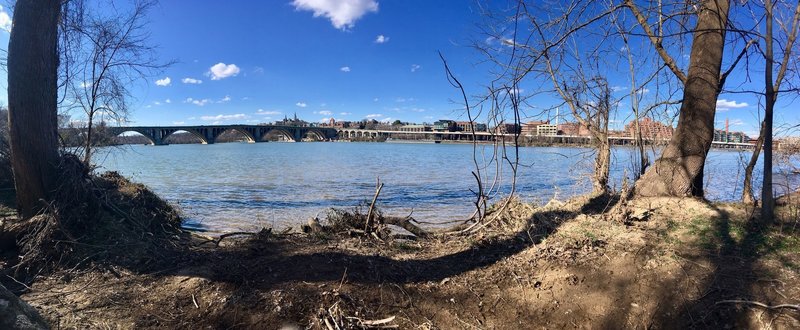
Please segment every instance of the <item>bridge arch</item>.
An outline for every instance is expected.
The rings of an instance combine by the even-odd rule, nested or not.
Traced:
[[[215,142],[219,136],[221,136],[227,132],[228,132],[232,131],[237,132],[243,136],[244,136],[248,143],[255,143],[257,140],[255,136],[249,131],[248,130],[241,127],[231,127],[219,131],[214,137]]]
[[[274,136],[275,134],[279,134],[279,135],[284,137],[287,143],[288,142],[296,142],[293,135],[288,131],[285,129],[276,127],[268,130],[260,137],[259,137],[258,141],[269,141],[267,136]]]
[[[208,141],[206,137],[200,132],[194,129],[190,128],[179,128],[181,129],[173,130],[169,131],[164,134],[162,138],[162,141],[166,141],[169,137],[176,133],[181,132],[186,132],[191,134],[198,139],[199,139],[201,144],[208,144]]]
[[[304,138],[306,138],[311,137],[317,141],[323,141],[327,140],[325,134],[318,130],[312,129],[310,130],[309,130],[305,133]]]
[[[117,133],[113,136],[116,137],[120,137],[120,136],[125,134],[126,133],[137,133],[137,135],[140,135],[147,139],[150,145],[156,145],[156,141],[154,139],[149,133],[149,132],[137,130],[135,129],[132,129],[128,130],[119,130],[112,133]]]

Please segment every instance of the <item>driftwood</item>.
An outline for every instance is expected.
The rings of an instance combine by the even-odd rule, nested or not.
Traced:
[[[373,232],[374,228],[374,207],[377,200],[383,187],[383,182],[382,184],[378,178],[376,192],[370,205],[366,219],[365,230],[368,233]]]
[[[36,310],[18,297],[6,289],[4,286],[0,285],[0,329],[49,329],[47,322],[40,316]]]
[[[419,227],[412,223],[413,218],[409,217],[392,217],[388,216],[383,218],[383,223],[394,225],[402,228],[410,232],[414,235],[419,238],[427,238],[431,236],[431,233]]]
[[[309,220],[306,225],[302,225],[301,230],[305,233],[320,233],[324,231],[324,227],[320,224],[319,219],[315,217],[310,219]]]

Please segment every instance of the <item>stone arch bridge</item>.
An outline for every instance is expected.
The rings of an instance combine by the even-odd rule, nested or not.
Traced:
[[[336,129],[321,127],[307,127],[272,125],[202,125],[200,126],[140,126],[108,127],[107,130],[111,135],[116,136],[128,132],[135,132],[143,135],[154,145],[164,145],[167,138],[172,134],[179,131],[185,131],[195,136],[204,144],[213,144],[222,133],[231,130],[241,133],[251,143],[266,141],[266,136],[271,133],[278,133],[284,136],[288,141],[299,142],[305,138],[310,137],[321,142],[338,138]]]

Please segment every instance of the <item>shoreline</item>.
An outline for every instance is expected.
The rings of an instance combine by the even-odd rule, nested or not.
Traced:
[[[194,235],[177,250],[162,251],[157,267],[145,271],[112,263],[97,268],[55,270],[30,283],[20,296],[36,308],[51,324],[67,328],[97,328],[111,324],[124,328],[196,328],[199,323],[214,328],[260,328],[271,325],[293,328],[329,329],[326,324],[349,325],[379,324],[401,328],[462,328],[465,324],[480,328],[517,328],[536,324],[554,328],[572,327],[576,324],[626,325],[630,327],[750,327],[767,311],[718,302],[747,292],[753,301],[786,302],[780,295],[797,296],[800,292],[797,275],[800,241],[776,228],[763,229],[764,241],[744,235],[749,212],[747,205],[711,203],[690,199],[651,198],[631,201],[631,209],[648,217],[631,224],[602,220],[607,211],[585,215],[583,210],[606,207],[585,196],[540,207],[517,203],[501,213],[501,220],[476,235],[420,239],[376,240],[335,229],[287,234],[268,231],[213,237]],[[764,322],[789,328],[800,327],[798,320],[780,316],[781,311],[774,311]],[[715,228],[720,221],[731,227],[721,233]],[[756,253],[748,253],[750,244],[755,244]],[[759,280],[768,273],[770,281]],[[788,218],[781,223],[792,226]]]

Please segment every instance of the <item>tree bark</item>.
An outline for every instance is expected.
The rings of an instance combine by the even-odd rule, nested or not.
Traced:
[[[768,223],[772,222],[774,215],[774,202],[772,178],[772,148],[773,140],[772,136],[773,128],[773,112],[776,99],[776,93],[773,82],[773,9],[771,0],[766,0],[765,5],[766,16],[765,55],[766,59],[765,68],[765,98],[764,137],[763,146],[764,150],[763,173],[761,211],[761,217],[762,223]]]
[[[595,147],[597,151],[597,155],[595,161],[595,170],[593,186],[593,191],[596,193],[600,193],[604,194],[608,192],[608,185],[610,169],[610,157],[611,150],[609,141],[607,135],[604,134],[606,139],[596,139],[595,143]]]
[[[4,286],[0,285],[0,328],[5,329],[27,329],[31,330],[38,329],[49,329],[49,327],[44,319],[38,313],[38,312],[25,302],[5,288]]]
[[[690,63],[677,127],[671,140],[661,156],[637,183],[635,188],[637,196],[703,196],[703,173],[706,157],[713,141],[716,101],[719,93],[721,65],[725,43],[725,32],[728,16],[729,0],[705,0],[698,15],[690,57]]]
[[[754,150],[748,163],[745,169],[744,183],[743,187],[742,198],[742,203],[752,204],[756,204],[756,200],[753,194],[752,187],[752,175],[758,159],[762,150],[762,146],[764,142],[765,136],[765,126],[763,122],[762,122],[760,130],[760,134],[754,147]]]
[[[58,160],[57,117],[57,78],[58,56],[57,48],[58,22],[62,2],[58,0],[18,0],[14,10],[13,27],[11,32],[8,50],[8,87],[10,135],[12,155],[11,161],[15,180],[18,212],[21,218],[31,217],[41,210],[43,206],[42,200],[50,200],[56,185]]]

